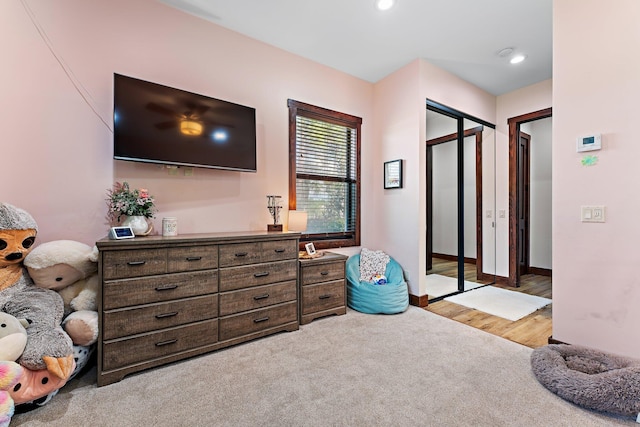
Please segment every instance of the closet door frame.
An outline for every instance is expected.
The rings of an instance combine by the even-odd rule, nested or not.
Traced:
[[[454,118],[457,122],[457,219],[457,267],[458,293],[464,292],[464,254],[465,250],[464,245],[464,143],[465,136],[464,121],[466,119],[495,130],[495,125],[486,121],[459,111],[429,99],[426,99],[426,109]],[[477,233],[482,234],[482,214],[481,201],[476,200],[476,209],[480,209],[476,225]],[[476,262],[482,259],[482,254],[477,249],[476,258]],[[430,200],[428,195],[427,200],[427,213],[429,210]],[[430,169],[428,164],[431,159],[427,158],[427,169]],[[427,234],[431,231],[427,223]],[[476,187],[483,185],[481,183],[476,182]],[[427,246],[429,246],[429,236],[427,236]],[[427,214],[427,222],[430,221],[428,213]],[[427,248],[427,256],[429,256],[429,248]],[[482,265],[478,268],[482,271]],[[477,248],[481,245],[477,243]]]

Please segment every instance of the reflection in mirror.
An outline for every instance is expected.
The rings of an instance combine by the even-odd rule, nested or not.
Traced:
[[[441,299],[449,295],[494,282],[495,274],[495,248],[494,197],[495,190],[494,169],[494,129],[461,117],[457,117],[428,108],[427,113],[427,269],[426,291],[430,301]],[[464,135],[460,143],[458,136],[458,125],[460,121]],[[459,219],[459,201],[463,206],[462,215]],[[462,172],[457,166],[462,161]]]

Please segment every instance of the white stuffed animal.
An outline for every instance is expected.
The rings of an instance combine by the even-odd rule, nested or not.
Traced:
[[[27,333],[25,328],[28,327],[28,323],[25,319],[19,320],[13,316],[3,312],[0,312],[0,361],[16,361],[25,349],[27,341]]]
[[[63,298],[65,310],[65,317],[62,323],[63,328],[70,337],[75,345],[87,346],[92,344],[97,340],[98,334],[97,294],[99,287],[97,268],[98,249],[79,242],[70,240],[58,240],[41,244],[33,249],[24,260],[24,264],[36,286],[57,291]]]

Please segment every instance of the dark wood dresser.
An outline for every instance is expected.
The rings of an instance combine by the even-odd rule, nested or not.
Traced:
[[[325,251],[322,257],[307,259],[300,258],[300,282],[301,286],[300,305],[300,324],[306,324],[318,318],[330,315],[340,315],[346,313],[346,287],[345,264],[348,256]]]
[[[96,243],[99,250],[99,274],[102,285],[98,300],[99,323],[97,384],[101,386],[119,381],[126,375],[282,331],[293,331],[299,328],[298,299],[298,253],[299,233],[262,232],[181,235],[173,237],[152,236],[123,240],[102,239]]]

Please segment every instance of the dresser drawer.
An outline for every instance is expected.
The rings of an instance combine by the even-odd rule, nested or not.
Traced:
[[[330,263],[304,266],[301,270],[301,282],[303,286],[316,283],[331,281],[345,278],[345,265],[344,261]]]
[[[198,296],[218,292],[218,274],[217,270],[186,273],[181,273],[135,279],[121,280],[105,282],[103,292],[103,309],[106,310],[143,304],[153,303],[194,296]]]
[[[167,269],[167,249],[146,249],[142,250],[107,251],[103,255],[103,280],[134,277],[166,273]]]
[[[220,318],[220,340],[222,341],[245,335],[278,326],[287,323],[297,321],[297,304],[295,300],[284,304],[269,307],[231,316]]]
[[[345,284],[344,279],[330,282],[306,286],[302,288],[302,315],[308,314],[343,306],[345,305]]]
[[[177,272],[201,270],[218,268],[218,245],[212,245],[210,246],[200,246],[176,248],[169,248],[167,257],[168,263],[168,272]]]
[[[173,328],[125,339],[104,342],[103,349],[103,369],[107,371],[133,364],[150,360],[217,342],[218,320],[210,320],[194,324]]]
[[[230,267],[265,262],[277,261],[289,259],[297,259],[298,250],[297,241],[289,239],[283,240],[249,243],[228,244],[220,246],[220,267]]]
[[[219,270],[220,278],[220,291],[227,291],[291,280],[296,280],[298,264],[297,260],[290,260],[286,261],[282,261],[265,264],[259,264],[241,267],[222,268]]]
[[[269,262],[290,259],[298,259],[298,244],[296,240],[283,240],[281,241],[276,241],[260,242],[262,255],[261,260],[263,262]]]
[[[260,308],[284,302],[297,300],[297,293],[296,280],[286,282],[250,288],[245,290],[239,290],[220,294],[220,315],[223,316],[238,313],[244,311]]]
[[[103,316],[103,338],[107,340],[181,325],[213,318],[218,316],[218,295],[208,295],[200,297],[189,298],[168,302],[139,306],[123,309],[106,311]]]

